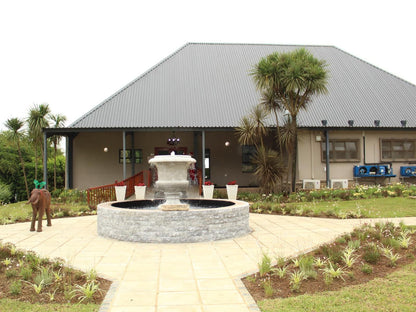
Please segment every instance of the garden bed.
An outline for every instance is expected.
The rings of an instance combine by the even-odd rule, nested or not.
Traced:
[[[271,267],[271,258],[265,254],[259,266],[259,272],[243,279],[243,283],[256,301],[273,298],[284,298],[326,291],[338,290],[345,287],[365,283],[378,277],[383,277],[399,268],[416,260],[416,231],[403,225],[396,227],[391,223],[382,224],[380,223],[373,227],[366,225],[354,231],[339,238],[331,244],[326,244],[307,254],[291,259],[276,258],[277,265]]]
[[[6,298],[33,303],[56,303],[60,304],[67,303],[92,303],[100,305],[104,299],[107,292],[111,284],[111,281],[98,277],[95,270],[84,272],[65,266],[63,261],[58,259],[53,261],[43,258],[32,252],[23,252],[16,249],[14,245],[10,244],[0,245],[0,299]]]

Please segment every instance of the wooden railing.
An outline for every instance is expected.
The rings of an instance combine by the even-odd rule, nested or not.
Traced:
[[[110,201],[116,201],[115,192],[115,185],[119,182],[115,181],[115,183],[107,185],[95,187],[87,189],[87,200],[89,208],[95,209],[99,203]],[[134,186],[140,183],[144,183],[144,171],[137,174],[122,181],[126,186],[126,199],[134,194]]]

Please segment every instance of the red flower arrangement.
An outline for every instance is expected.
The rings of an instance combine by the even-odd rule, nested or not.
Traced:
[[[119,182],[118,183],[116,179],[115,184],[115,186],[125,186],[125,183],[123,181]]]
[[[205,181],[204,185],[211,186],[209,185],[213,185],[214,184],[210,181]]]
[[[234,180],[229,182],[228,181],[227,185],[236,185],[236,181]]]
[[[136,186],[147,186],[143,183],[137,183]]]

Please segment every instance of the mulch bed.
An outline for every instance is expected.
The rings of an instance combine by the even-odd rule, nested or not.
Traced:
[[[299,291],[292,291],[290,283],[290,274],[294,271],[300,269],[295,267],[291,260],[286,260],[287,269],[287,273],[284,278],[280,278],[275,274],[269,273],[262,277],[257,273],[244,278],[243,282],[250,293],[256,302],[265,299],[294,297],[304,294],[312,294],[327,291],[335,291],[353,285],[362,284],[379,277],[383,277],[389,274],[407,264],[414,262],[416,258],[416,232],[411,235],[411,246],[407,249],[395,249],[394,252],[400,254],[400,258],[394,267],[391,266],[390,260],[381,253],[378,263],[368,263],[363,259],[365,243],[361,242],[361,246],[354,254],[357,258],[355,264],[350,268],[346,268],[345,264],[341,261],[335,263],[334,267],[341,267],[345,272],[342,279],[337,277],[330,283],[325,283],[323,271],[318,268],[314,268],[317,272],[316,278],[310,278],[302,281]],[[311,255],[316,258],[327,259],[327,253],[322,252],[329,248],[342,251],[348,244],[336,241],[330,244],[324,245],[305,255]],[[274,291],[273,295],[266,296],[263,284],[269,280]],[[372,273],[365,273],[361,270],[364,263],[372,267]],[[367,242],[373,242],[380,245],[380,241],[371,237]]]

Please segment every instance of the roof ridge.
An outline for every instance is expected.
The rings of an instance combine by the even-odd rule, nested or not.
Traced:
[[[99,109],[109,101],[113,98],[127,89],[154,70],[174,56],[182,50],[191,43],[187,43],[181,47],[177,50],[163,59],[155,65],[151,67],[143,73],[126,85],[117,91],[97,105],[92,109],[83,115],[68,126],[68,127],[72,127],[76,124],[80,122]]]
[[[298,44],[282,44],[262,43],[230,43],[222,42],[224,43],[218,42],[190,42],[186,44],[189,45],[191,44],[196,45],[232,45],[253,46],[285,46],[312,47],[332,47],[336,48],[335,46],[331,45],[324,45]]]

